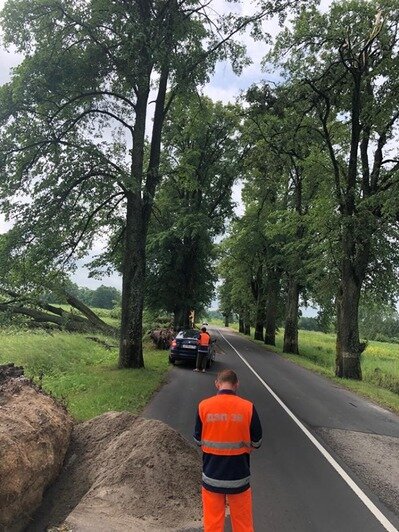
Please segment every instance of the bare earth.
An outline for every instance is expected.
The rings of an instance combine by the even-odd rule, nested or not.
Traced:
[[[119,413],[111,412],[75,426],[70,446],[61,475],[45,495],[44,502],[28,528],[28,532],[58,531],[67,532],[124,532],[128,530],[140,532],[197,532],[202,531],[200,491],[201,460],[199,451],[177,432],[160,421],[141,418],[125,412]],[[351,468],[360,479],[395,513],[399,514],[399,438],[337,429],[318,428],[317,433]]]
[[[29,531],[59,530],[123,532],[127,530],[147,532],[175,530],[184,531],[201,530],[201,503],[200,496],[201,474],[201,460],[199,451],[177,432],[160,421],[141,418],[125,412],[120,413],[110,412],[75,427],[64,467],[59,478],[46,494],[43,505],[28,528]]]

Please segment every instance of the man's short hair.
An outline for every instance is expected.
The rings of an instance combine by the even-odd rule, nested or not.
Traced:
[[[237,375],[234,371],[230,369],[227,369],[222,371],[217,374],[217,381],[220,383],[227,382],[233,384],[231,385],[235,385],[238,383],[238,379]]]

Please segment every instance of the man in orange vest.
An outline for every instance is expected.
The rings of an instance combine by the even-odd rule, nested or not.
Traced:
[[[201,401],[198,407],[194,436],[195,442],[202,447],[203,455],[202,495],[205,532],[223,532],[224,528],[226,499],[229,505],[233,532],[253,532],[252,499],[250,484],[250,453],[252,449],[260,447],[262,439],[262,427],[254,405],[249,401],[238,397],[236,393],[239,383],[236,373],[232,370],[224,370],[218,374],[215,384],[218,391],[217,395]]]
[[[197,355],[196,362],[196,368],[192,371],[201,371],[205,373],[205,368],[209,351],[209,347],[211,342],[211,338],[205,326],[202,326],[198,341]]]

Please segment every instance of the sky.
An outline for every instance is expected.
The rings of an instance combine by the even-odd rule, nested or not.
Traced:
[[[225,103],[234,101],[241,91],[246,89],[251,85],[262,80],[279,81],[277,76],[263,72],[261,68],[261,61],[267,51],[266,43],[255,42],[247,34],[241,37],[247,48],[247,53],[253,63],[245,68],[241,76],[235,75],[227,63],[218,64],[214,74],[208,84],[203,88],[203,92],[211,98]],[[87,269],[83,268],[85,261],[80,261],[78,269],[72,277],[74,282],[82,286],[87,286],[93,289],[102,284],[121,288],[121,278],[117,275],[97,280],[89,278]],[[10,78],[11,69],[19,63],[22,58],[12,48],[6,51],[0,45],[0,84],[7,82]],[[235,11],[239,10],[243,15],[249,15],[253,13],[253,3],[248,0],[243,1],[241,7],[225,0],[212,0],[212,8],[219,13],[234,9]],[[276,20],[269,20],[264,23],[264,29],[274,37],[278,32],[279,28]],[[240,210],[241,196],[241,186],[236,186],[233,192],[233,197]],[[10,226],[0,214],[0,233],[7,231]],[[321,9],[324,10],[330,5],[332,0],[321,0]],[[93,250],[93,255],[101,249],[100,241]],[[0,0],[0,10],[4,5],[6,0]]]

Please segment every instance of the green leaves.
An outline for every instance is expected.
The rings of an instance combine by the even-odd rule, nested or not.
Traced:
[[[156,198],[154,215],[150,230],[148,246],[149,271],[148,276],[148,300],[154,308],[175,311],[178,307],[200,309],[210,302],[215,275],[213,265],[215,253],[213,239],[223,231],[226,216],[230,216],[232,211],[231,188],[240,171],[239,154],[237,148],[237,128],[238,117],[233,107],[211,102],[208,98],[179,98],[175,100],[164,130],[164,149],[162,167],[165,177]]]

